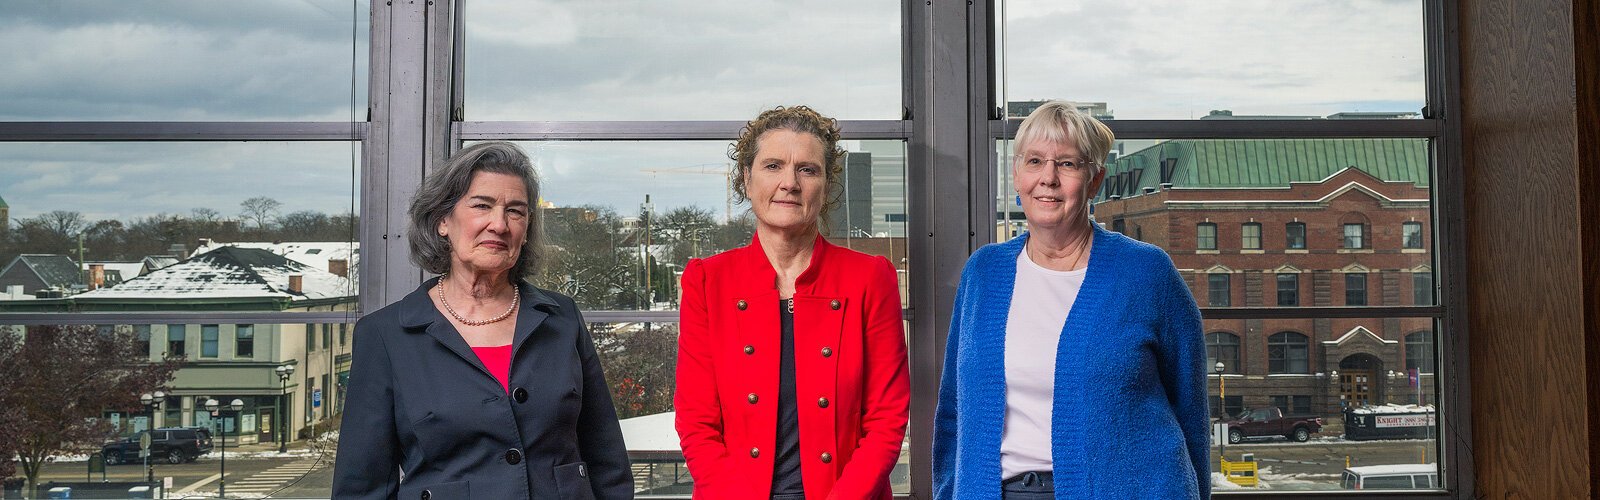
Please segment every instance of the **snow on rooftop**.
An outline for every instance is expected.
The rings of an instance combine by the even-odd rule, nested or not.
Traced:
[[[1424,405],[1420,406],[1416,405],[1384,404],[1386,405],[1371,405],[1353,408],[1348,411],[1353,414],[1400,414],[1423,413],[1431,413],[1435,411],[1433,405]]]
[[[295,300],[354,297],[357,293],[351,280],[261,249],[223,246],[145,275],[130,279],[114,286],[76,295],[80,299],[173,299],[196,298],[286,298]],[[290,275],[302,275],[301,293],[291,293],[288,288]]]
[[[208,240],[190,255],[199,255],[223,247],[251,248],[264,250],[324,271],[330,271],[329,261],[341,259],[347,262],[346,273],[352,279],[358,280],[357,273],[360,254],[359,243],[353,242],[220,242]]]
[[[89,270],[91,265],[102,265],[104,270],[108,272],[115,271],[119,273],[122,280],[128,280],[139,275],[144,266],[144,262],[94,262],[93,261],[83,263],[82,270]]]

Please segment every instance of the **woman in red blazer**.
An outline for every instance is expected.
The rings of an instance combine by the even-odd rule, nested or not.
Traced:
[[[677,433],[693,479],[695,499],[890,499],[888,475],[898,460],[907,424],[909,392],[905,345],[896,273],[887,259],[835,246],[820,236],[819,222],[826,215],[828,195],[840,189],[843,155],[836,122],[802,106],[768,110],[746,126],[731,152],[735,193],[750,204],[756,220],[756,233],[750,245],[687,263],[682,279],[681,324],[675,400]]]

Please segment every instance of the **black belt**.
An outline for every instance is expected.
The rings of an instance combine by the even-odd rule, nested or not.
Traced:
[[[1002,486],[1019,482],[1023,482],[1032,477],[1032,481],[1025,484],[1042,484],[1046,482],[1053,482],[1052,472],[1048,471],[1030,471],[1018,474],[1002,481]]]

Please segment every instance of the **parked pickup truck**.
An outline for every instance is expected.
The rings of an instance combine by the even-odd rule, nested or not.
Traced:
[[[1313,415],[1284,416],[1280,408],[1274,407],[1249,410],[1237,418],[1225,421],[1229,425],[1228,440],[1229,444],[1238,443],[1247,437],[1270,436],[1281,436],[1300,442],[1306,442],[1313,433],[1321,432],[1322,418]]]

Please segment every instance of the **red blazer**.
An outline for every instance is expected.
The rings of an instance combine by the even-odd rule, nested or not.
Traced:
[[[802,478],[807,499],[890,499],[888,476],[899,458],[908,420],[909,386],[905,341],[896,272],[887,259],[835,246],[818,236],[809,267],[797,278],[794,308],[796,382]],[[769,496],[774,465],[781,340],[779,302],[775,273],[756,238],[750,245],[687,263],[682,279],[681,321],[675,392],[676,427],[694,484],[694,499],[751,499]]]

